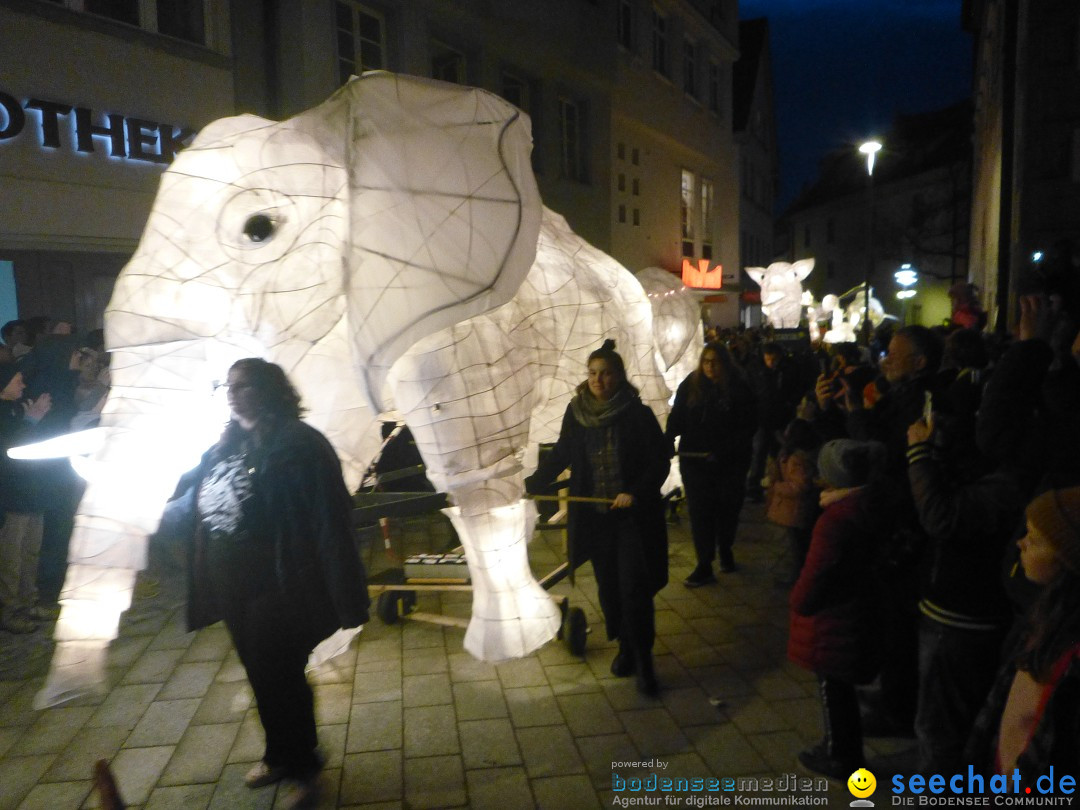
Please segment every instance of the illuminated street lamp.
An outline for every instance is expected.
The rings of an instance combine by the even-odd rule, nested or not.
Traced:
[[[865,284],[864,315],[862,327],[865,331],[867,347],[871,344],[872,332],[869,319],[870,307],[870,290],[873,267],[874,195],[873,172],[876,154],[882,149],[882,144],[876,140],[868,140],[858,146],[858,151],[866,156],[868,181],[868,194],[867,263],[864,280]]]
[[[912,288],[918,281],[918,273],[910,263],[904,263],[899,270],[895,272],[894,277],[896,281],[903,289],[896,293],[896,298],[902,301],[902,322],[907,325],[907,299],[914,297],[917,292]]]

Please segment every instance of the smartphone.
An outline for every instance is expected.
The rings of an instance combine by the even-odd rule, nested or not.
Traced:
[[[924,394],[923,421],[929,426],[932,422],[933,411],[932,394],[930,391],[926,391]]]

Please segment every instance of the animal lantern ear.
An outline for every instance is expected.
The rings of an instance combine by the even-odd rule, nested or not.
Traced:
[[[794,262],[791,267],[798,281],[803,281],[810,273],[814,269],[815,261],[812,257]]]
[[[534,261],[541,216],[541,202],[530,164],[531,134],[527,115],[487,91],[413,77],[374,71],[348,83],[333,100],[347,99],[346,162],[349,171],[350,217],[346,260],[348,309],[352,346],[363,386],[374,408],[383,409],[378,397],[390,366],[418,339],[507,302],[516,292]]]
[[[761,267],[746,267],[745,271],[754,282],[761,286],[766,276],[766,269]]]

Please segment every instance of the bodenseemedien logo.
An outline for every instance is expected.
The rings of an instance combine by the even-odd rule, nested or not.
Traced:
[[[848,791],[856,798],[850,803],[850,807],[874,807],[874,803],[868,799],[875,792],[877,785],[876,776],[866,768],[860,768],[851,774],[847,782]]]

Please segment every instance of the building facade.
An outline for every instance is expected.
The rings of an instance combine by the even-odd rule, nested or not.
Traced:
[[[965,0],[964,23],[973,36],[975,48],[974,98],[975,102],[974,165],[971,246],[972,281],[980,287],[992,325],[1001,330],[1012,330],[1016,323],[1018,295],[1031,289],[1053,287],[1061,276],[1074,278],[1080,265],[1080,221],[1074,212],[1080,210],[1080,14],[1075,3],[1063,0]]]
[[[545,204],[564,215],[575,231],[634,271],[655,265],[679,273],[684,259],[722,266],[726,286],[735,286],[739,261],[738,176],[732,126],[732,67],[737,55],[737,0],[552,0],[540,4],[505,0],[227,0],[0,0],[0,177],[0,272],[13,278],[20,317],[44,314],[73,321],[80,330],[98,327],[113,279],[137,245],[162,169],[206,122],[247,111],[279,120],[323,101],[351,75],[370,69],[384,69],[483,87],[510,100],[531,115],[535,170]],[[719,322],[736,322],[737,294],[713,314]]]
[[[740,57],[735,66],[734,77],[734,129],[739,161],[740,211],[740,268],[767,266],[775,255],[774,240],[775,224],[774,207],[779,185],[779,165],[770,50],[768,20],[760,18],[740,22]],[[760,324],[760,298],[756,292],[756,287],[740,269],[740,287],[743,291],[741,321],[748,326]]]

